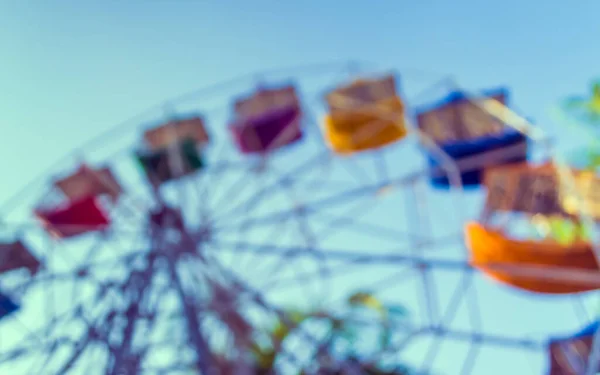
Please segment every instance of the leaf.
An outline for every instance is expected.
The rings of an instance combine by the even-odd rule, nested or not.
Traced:
[[[600,100],[600,81],[596,81],[592,83],[591,97],[591,101],[593,101]]]
[[[284,341],[291,333],[294,329],[304,321],[312,316],[312,314],[303,313],[303,312],[295,310],[291,310],[285,313],[285,319],[279,319],[273,328],[271,332],[271,337],[276,345]]]
[[[586,98],[578,96],[573,96],[564,100],[562,106],[566,109],[581,109],[585,107],[588,101]]]
[[[391,342],[391,330],[389,326],[389,323],[386,322],[382,328],[381,333],[380,339],[380,343],[381,351],[386,351],[389,346]]]
[[[389,314],[399,316],[403,316],[407,315],[407,311],[401,306],[396,305],[392,306],[386,306],[378,299],[368,292],[358,292],[350,296],[349,303],[353,306],[363,306],[376,311],[382,316],[383,324],[381,331],[380,342],[381,350],[385,350],[389,345],[391,341],[391,335],[389,325]]]
[[[399,305],[386,305],[386,308],[390,315],[397,317],[405,317],[409,315],[409,313],[407,309],[403,306]]]
[[[262,368],[272,368],[274,364],[276,358],[276,354],[275,350],[271,349],[264,349],[260,347],[257,343],[253,342],[250,346],[250,350],[254,357],[257,364]]]
[[[291,310],[286,313],[287,320],[288,318],[292,323],[299,324],[301,323],[308,318],[312,316],[312,314],[306,313],[296,310]]]
[[[358,307],[360,306],[369,308],[378,312],[383,316],[387,316],[385,307],[381,301],[368,292],[357,292],[349,297],[348,301],[351,306]]]
[[[575,238],[575,233],[573,225],[568,220],[562,219],[558,219],[554,218],[549,220],[550,233],[551,237],[561,244],[568,245],[574,242]]]
[[[581,224],[576,225],[576,230],[578,238],[582,240],[591,240],[592,236],[592,233],[590,232],[590,228],[585,225],[584,223],[579,223]]]
[[[549,221],[549,233],[552,238],[563,245],[569,245],[578,240],[586,240],[591,237],[588,228],[582,223],[575,223],[571,220],[560,218],[551,218]]]
[[[341,333],[341,337],[345,339],[348,342],[355,342],[359,336],[358,330],[354,327],[346,326]]]
[[[337,318],[332,318],[331,322],[333,331],[340,331],[344,330],[345,326],[345,324],[344,320]]]
[[[271,349],[263,353],[263,355],[259,358],[258,363],[258,365],[262,368],[267,369],[271,369],[275,366],[274,365],[277,355],[276,351],[275,351]]]
[[[600,153],[596,152],[598,151],[594,151],[589,153],[589,161],[588,168],[596,169],[599,165],[600,167]]]

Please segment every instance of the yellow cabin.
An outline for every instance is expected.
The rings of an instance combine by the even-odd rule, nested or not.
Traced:
[[[407,133],[405,125],[404,112],[404,103],[396,92],[396,86],[394,77],[390,75],[383,78],[370,80],[358,80],[347,86],[341,87],[329,93],[326,97],[329,112],[326,116],[324,122],[324,135],[327,142],[333,151],[339,154],[350,154],[380,148],[394,143],[405,137]]]

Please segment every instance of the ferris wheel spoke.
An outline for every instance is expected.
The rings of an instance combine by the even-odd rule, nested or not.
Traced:
[[[321,280],[324,285],[318,286],[321,290],[322,299],[330,294],[330,290],[331,286],[328,282],[329,276],[329,267],[327,263],[327,259],[322,257],[320,251],[313,251],[309,250],[319,246],[317,237],[307,221],[306,215],[301,209],[293,219],[296,223],[300,234],[308,251],[314,258],[316,265],[319,269]],[[286,264],[285,259],[281,259],[281,262],[276,263],[272,271],[268,273],[274,278],[278,271],[284,270]],[[292,186],[285,184],[285,189],[292,201],[297,201],[297,194]]]
[[[221,209],[225,202],[227,202],[231,205],[232,196],[233,197],[243,196],[243,193],[247,191],[251,187],[255,184],[264,185],[264,179],[251,179],[257,172],[250,170],[246,170],[240,175],[231,183],[227,189],[223,189],[223,193],[219,196],[220,199],[216,199],[213,207]]]
[[[291,178],[295,175],[311,169],[314,163],[325,157],[329,157],[329,151],[317,153],[319,154],[310,158],[299,166],[294,168],[278,178],[274,183],[264,187],[257,192],[252,199],[240,204],[220,215],[219,222],[226,221],[230,218],[243,213],[252,211],[252,209],[262,202],[268,196],[270,191],[276,186],[277,186],[287,179]]]
[[[422,239],[412,233],[402,232],[380,225],[371,224],[357,218],[361,216],[365,216],[378,206],[374,202],[371,197],[367,197],[368,199],[363,202],[360,201],[348,210],[342,213],[335,214],[321,210],[313,210],[311,216],[315,218],[326,218],[327,222],[322,226],[316,236],[322,240],[331,235],[338,229],[342,227],[350,227],[355,232],[360,232],[371,235],[379,239],[386,238],[395,243],[401,238],[407,238],[418,241]]]
[[[296,216],[300,212],[307,214],[311,214],[335,205],[346,204],[341,198],[348,192],[339,192],[333,196],[329,196],[316,203],[312,202],[308,204],[304,203],[297,203],[293,208],[269,213],[258,217],[254,216],[243,220],[231,223],[215,228],[215,230],[223,232],[223,231],[236,230],[239,228],[245,228],[249,229],[255,227],[267,226]],[[326,204],[319,205],[318,203],[323,203],[324,200]],[[336,203],[334,198],[338,198]]]
[[[224,268],[220,268],[225,272],[227,278],[235,283],[234,290],[236,290],[248,296],[256,303],[267,311],[276,314],[278,318],[283,320],[284,324],[292,324],[287,317],[285,313],[264,302],[258,294],[253,290],[251,291],[244,286],[243,281],[240,285],[240,280],[232,274],[229,274]],[[280,347],[277,351],[278,354],[289,360],[296,365],[301,367],[301,362],[294,353]],[[307,336],[309,338],[315,343],[317,339],[310,334],[303,332],[303,336]]]
[[[473,342],[478,341],[484,342],[488,345],[500,347],[516,348],[530,350],[536,350],[545,347],[547,343],[538,341],[507,336],[486,334],[478,333],[469,331],[444,329],[441,330],[429,327],[429,334],[436,336],[443,334],[446,338],[453,340]]]
[[[353,266],[357,272],[363,269],[365,263],[370,263],[373,259],[374,255],[367,253],[364,255],[353,253],[345,257],[334,256],[329,258],[343,262],[337,268],[330,270],[332,276],[336,275],[337,270],[341,274],[348,274],[352,270],[349,267]],[[263,285],[258,288],[266,291],[272,288],[286,286],[291,284],[292,286],[307,280],[312,280],[319,275],[313,271],[312,272],[296,273],[292,279],[280,279],[276,281],[268,278]],[[413,268],[422,263],[427,263],[426,259],[417,260],[417,258],[404,258],[399,262],[394,253],[388,257],[384,257],[385,260],[381,261],[382,264],[391,262],[398,264],[404,264]],[[292,258],[307,256],[303,253],[299,254],[297,249],[287,249],[288,255],[291,254]],[[453,264],[459,268],[466,267],[466,264]],[[327,252],[323,252],[324,257],[330,255]],[[263,272],[258,274],[265,274]],[[281,254],[285,254],[283,251]],[[446,263],[444,266],[448,266]]]
[[[390,171],[386,161],[386,150],[382,150],[381,152],[373,154],[373,160],[376,177],[376,182],[381,180],[386,181],[390,181]]]
[[[358,163],[355,158],[350,157],[341,164],[343,169],[354,179],[357,184],[364,185],[365,181],[369,181],[370,179],[367,173],[361,168],[360,168]],[[349,164],[350,165],[346,165],[346,163]]]
[[[199,329],[200,324],[197,307],[191,301],[188,294],[186,293],[176,265],[176,259],[171,255],[167,262],[172,284],[175,290],[179,296],[188,329],[188,339],[191,346],[195,348],[196,354],[196,358],[195,365],[197,369],[208,374],[212,366],[213,360],[206,342]]]
[[[256,257],[252,254],[249,253],[239,254],[240,269],[243,270],[250,269],[255,270],[254,274],[262,276],[271,274],[269,273],[276,268],[272,266],[271,271],[262,271],[258,264],[263,264],[263,268],[268,266],[268,262],[266,262],[264,258]],[[289,218],[274,225],[264,237],[266,241],[274,241],[279,243],[289,235],[291,231],[290,218]],[[245,234],[247,233],[246,228],[240,228],[239,234],[238,238],[244,238]]]
[[[221,274],[235,285],[232,290],[237,292],[239,298],[242,296],[238,293],[241,293],[244,295],[248,295],[254,299],[255,299],[255,296],[248,293],[248,290],[242,288],[240,289],[238,278],[229,270],[220,266],[219,269],[226,271],[224,275],[222,271]],[[282,357],[288,359],[297,365],[300,362],[294,353],[290,352],[281,346],[277,351]],[[263,305],[262,304],[262,308],[267,308],[268,311],[273,312],[272,307]],[[237,329],[228,324],[228,328],[234,332],[238,331]],[[230,309],[235,308],[230,303],[228,306]],[[229,310],[234,313],[235,313],[235,310]],[[278,314],[282,314],[282,312],[277,312]],[[214,262],[218,264],[218,260]],[[240,323],[234,324],[236,325]]]
[[[451,187],[451,195],[434,188],[432,178],[444,175],[443,167],[418,170],[409,153],[414,148],[410,118],[422,111],[415,103],[411,80],[402,74],[403,94],[394,86],[394,99],[402,109],[408,134],[401,142],[377,146],[361,145],[354,128],[376,128],[370,122],[371,107],[364,107],[365,116],[352,116],[361,104],[380,102],[347,98],[356,105],[347,116],[329,97],[381,80],[339,66],[312,68],[311,81],[275,85],[282,72],[273,72],[267,82],[248,75],[170,100],[171,113],[148,113],[141,138],[132,126],[105,149],[82,147],[73,160],[96,165],[99,160],[117,176],[123,192],[116,202],[99,201],[110,223],[104,230],[51,240],[61,233],[49,227],[17,220],[31,215],[31,201],[19,207],[19,198],[8,203],[16,208],[0,224],[32,247],[31,253],[42,265],[34,275],[18,272],[1,274],[0,290],[20,305],[13,315],[1,316],[0,372],[18,375],[74,374],[121,375],[119,371],[157,375],[188,375],[207,372],[214,363],[239,364],[230,373],[257,370],[257,358],[249,359],[249,343],[259,343],[276,352],[271,373],[314,373],[324,370],[323,354],[356,374],[375,368],[410,363],[410,368],[436,371],[446,354],[441,342],[455,343],[464,354],[453,349],[452,372],[463,375],[479,373],[477,357],[490,346],[540,351],[547,343],[523,339],[523,332],[512,333],[503,320],[496,325],[499,335],[485,333],[482,308],[496,300],[495,288],[474,275],[490,270],[514,277],[569,283],[600,282],[598,275],[562,267],[555,269],[504,263],[472,264],[466,249],[462,220],[470,209],[461,199],[472,194]],[[296,138],[288,144],[281,141],[293,132],[272,129],[274,134],[248,120],[287,105]],[[35,208],[69,201],[66,192],[57,188],[55,169],[50,177],[52,188],[28,186]],[[331,346],[331,319],[356,326],[361,338],[344,348]],[[152,150],[161,158],[166,155],[169,170],[156,179],[161,166],[136,167],[129,142],[136,142],[135,153]],[[361,293],[397,309],[386,318],[374,310],[358,308],[352,298]],[[486,152],[450,164],[464,172],[484,168],[493,155]],[[339,125],[346,148],[336,146],[332,134],[334,112],[355,121]],[[590,319],[584,298],[566,298],[582,321]],[[173,162],[175,147],[186,137],[196,145]],[[228,107],[212,105],[238,86],[240,93]],[[279,326],[293,327],[284,345],[273,338]],[[301,324],[292,324],[299,309],[319,312]],[[247,146],[241,130],[254,130],[261,143]],[[380,351],[372,345],[384,329],[390,344]],[[493,151],[509,157],[524,150],[520,146]],[[382,83],[398,85],[396,72],[387,73]],[[431,150],[425,150],[420,160],[429,167]],[[255,85],[250,94],[241,94],[242,86]],[[188,117],[182,110],[203,110]],[[432,140],[417,131],[422,143]],[[372,112],[388,123],[386,114]],[[396,373],[408,373],[409,369],[397,367]],[[453,92],[458,87],[435,87]],[[401,195],[405,189],[414,195]],[[386,94],[370,92],[373,97]]]
[[[363,264],[392,262],[395,263],[412,263],[416,265],[422,263],[434,267],[453,269],[463,269],[465,262],[432,258],[419,255],[405,255],[411,253],[412,247],[407,245],[406,247],[399,247],[385,252],[375,253],[366,249],[358,249],[350,251],[346,249],[338,248],[312,249],[310,250],[319,251],[327,258],[347,261],[350,263],[363,263]],[[242,241],[227,241],[223,240],[219,241],[213,240],[211,245],[218,246],[222,251],[235,252],[239,252],[250,251],[264,256],[269,255],[273,256],[293,258],[311,256],[307,252],[305,247],[291,245],[279,246],[264,244],[260,244]],[[461,237],[458,235],[447,235],[439,238],[429,239],[423,242],[424,246],[439,246]]]
[[[44,335],[47,337],[52,333],[48,329],[52,327],[57,327],[59,323],[59,319],[66,320],[73,320],[73,316],[79,316],[85,320],[83,314],[82,316],[83,310],[81,309],[82,305],[80,304],[78,308],[71,310],[67,311],[60,316],[53,318],[54,323],[49,323],[46,330]],[[66,368],[73,365],[77,360],[82,353],[75,352],[69,361],[65,364]],[[80,347],[88,344],[84,341],[88,339],[83,339],[76,341]],[[63,339],[54,342],[55,345],[60,342],[68,342]],[[88,326],[92,327],[88,320]],[[86,348],[80,348],[83,350]],[[89,337],[89,331],[88,334]]]
[[[294,177],[287,180],[290,185],[302,191],[310,192],[310,197],[312,197],[314,193],[319,193],[323,191],[339,191],[348,188],[348,181],[338,180],[333,180],[334,176],[330,174],[326,174],[325,178],[321,175],[304,177],[304,175]],[[279,173],[283,173],[272,167],[271,171]],[[300,201],[306,201],[307,196],[302,196]]]
[[[48,369],[51,365],[51,361],[55,358],[56,352],[62,347],[59,345],[54,345],[54,342],[51,351],[44,355],[45,358],[40,358],[40,364],[33,365],[28,373],[32,375],[37,374],[44,374]],[[69,346],[73,347],[77,347],[81,344],[84,350],[78,355],[74,353],[72,358],[73,362],[71,366],[76,365],[78,361],[85,359],[86,350],[89,351],[89,346],[84,343],[72,341]],[[87,374],[93,374],[92,368],[88,365]],[[98,369],[98,365],[96,362],[93,368]]]
[[[261,200],[266,200],[273,197],[282,186],[283,182],[269,184],[270,177],[275,177],[270,174],[268,169],[260,172],[249,172],[239,177],[236,181],[232,183],[226,193],[221,194],[220,199],[214,203],[215,211],[226,212],[234,211],[227,208],[240,207],[247,203],[257,196],[248,194],[254,191],[251,187],[256,187],[259,192],[263,192],[265,195]],[[233,214],[218,214],[213,217],[213,223],[224,222],[228,222],[230,217],[237,217],[244,214],[248,214],[260,206],[257,202],[253,207],[244,213],[240,212]]]
[[[127,323],[123,330],[123,337],[118,348],[115,348],[113,354],[113,365],[109,371],[109,374],[114,375],[118,374],[126,369],[129,357],[132,355],[132,343],[138,321],[137,319],[140,314],[140,304],[131,301],[124,314],[127,318]]]
[[[477,355],[480,350],[481,343],[477,340],[472,342],[468,351],[466,359],[464,361],[460,371],[460,375],[471,375],[475,366],[477,358]]]
[[[315,271],[307,272],[295,274],[293,278],[280,279],[275,282],[266,283],[260,286],[261,290],[268,292],[280,289],[286,287],[292,287],[300,283],[314,279],[317,275]],[[332,279],[337,278],[349,277],[355,274],[357,275],[364,272],[364,267],[360,264],[349,265],[345,263],[341,263],[331,268],[329,277]],[[393,275],[391,278],[397,282],[406,281],[414,277],[413,273],[414,269],[409,266],[405,266],[401,269],[397,270],[397,274]],[[390,278],[385,277],[385,282],[389,287]],[[363,283],[360,287],[366,287],[367,283]]]
[[[199,206],[201,217],[208,217],[212,210],[210,203],[213,190],[217,190],[224,179],[224,176],[228,171],[241,169],[241,166],[227,162],[223,165],[219,164],[210,168],[208,168],[207,173],[203,173],[200,177],[201,183],[196,185],[195,179],[191,179],[191,184],[197,196],[198,202],[201,202]],[[215,160],[222,160],[223,155],[227,150],[225,143],[221,143],[216,153]]]
[[[350,199],[372,194],[385,186],[390,186],[405,183],[413,179],[416,176],[413,175],[381,183],[370,185],[348,190],[325,198],[323,198],[305,205],[303,209],[308,212],[311,212],[320,208],[342,204]],[[255,226],[261,224],[267,225],[277,221],[286,216],[294,213],[295,209],[290,210],[283,210],[272,214],[257,218],[242,220],[229,225],[236,226],[248,225]],[[223,227],[216,227],[217,231]]]
[[[317,218],[321,217],[329,219],[327,224],[317,232],[313,234],[314,237],[322,240],[334,233],[333,228],[336,227],[338,228],[347,225],[351,226],[354,230],[359,230],[367,234],[375,235],[379,237],[387,237],[396,242],[398,238],[415,236],[408,233],[402,233],[390,228],[390,229],[380,226],[362,222],[355,216],[364,216],[367,212],[371,211],[376,207],[370,197],[364,202],[360,202],[353,208],[344,213],[335,215],[324,210],[313,210],[310,217]],[[305,210],[301,206],[297,213],[306,219]]]
[[[403,333],[399,339],[395,338],[393,343],[379,356],[373,359],[375,362],[379,357],[383,358],[387,354],[395,354],[404,352],[416,339],[426,336],[430,336],[437,340],[442,339],[438,337],[442,335],[448,340],[459,342],[469,342],[469,347],[467,353],[467,357],[462,365],[460,374],[470,374],[474,365],[475,357],[477,351],[481,350],[482,343],[501,348],[510,348],[535,351],[546,346],[545,342],[531,340],[507,336],[497,335],[490,335],[467,331],[448,329],[437,329],[434,327],[426,326],[418,328],[412,327],[403,324],[399,326],[393,325],[392,328],[394,332]],[[374,324],[371,322],[348,320],[352,323],[363,324]]]
[[[449,306],[444,314],[439,321],[433,320],[435,315],[433,313],[429,313],[429,325],[435,327],[435,329],[449,325],[454,319],[463,298],[464,298],[470,287],[473,279],[471,271],[462,275],[462,281],[455,290],[450,300]],[[441,332],[438,337],[439,339],[432,344],[427,352],[423,361],[422,371],[426,372],[430,371],[430,367],[434,358],[436,357],[442,343],[445,334]],[[427,301],[431,300],[431,295],[427,295]],[[428,307],[429,312],[430,307]]]
[[[24,282],[14,287],[14,291],[19,291],[30,287],[35,284],[41,284],[46,285],[51,282],[56,281],[65,281],[73,278],[73,274],[85,275],[89,275],[90,270],[95,269],[111,268],[119,264],[128,263],[135,259],[139,258],[139,255],[134,255],[128,254],[115,259],[105,260],[101,262],[80,264],[74,268],[58,272],[51,272],[40,274],[31,279],[23,281]]]
[[[331,183],[331,182],[327,180],[331,180],[333,176],[331,174],[327,174],[325,179],[320,178],[320,179],[312,181],[303,181],[302,174],[299,172],[294,175],[287,177],[279,178],[268,187],[261,189],[255,198],[259,196],[264,200],[264,197],[260,195],[263,194],[272,195],[268,193],[275,192],[276,188],[282,189],[286,188],[297,187],[306,183],[310,183],[310,190],[314,192],[316,187],[322,188]],[[293,201],[296,204],[306,204],[306,202],[302,202],[301,196],[297,196]],[[349,182],[339,182],[338,188],[342,186],[347,186]],[[218,222],[224,221],[223,216],[219,216],[217,220]],[[303,170],[302,172],[312,172],[312,170]],[[280,175],[287,175],[280,171]],[[277,171],[277,168],[272,168],[273,171]],[[336,192],[336,194],[342,194],[342,192]],[[372,192],[377,192],[374,188]],[[334,198],[330,196],[327,198]]]
[[[93,350],[98,344],[105,348],[105,343],[99,342],[91,335],[95,327],[89,329],[87,336],[82,340],[78,341],[71,355],[61,368],[54,373],[57,374],[66,374],[71,369],[78,365],[84,365],[84,360],[88,357],[93,354]],[[107,361],[102,361],[100,365],[96,364],[94,367],[98,374],[104,373],[108,370]],[[109,358],[108,352],[102,354],[107,358]]]
[[[583,296],[572,296],[572,300],[574,301],[573,307],[576,315],[578,315],[581,321],[588,321],[586,322],[593,323],[593,319],[590,315],[582,297]]]
[[[48,353],[47,356],[49,358],[53,350],[55,343],[51,345],[47,343],[37,343],[26,346],[24,345],[14,348],[9,351],[3,353],[0,357],[0,365],[5,363],[10,362],[11,367],[15,368],[16,362],[20,360],[26,359],[31,360],[30,356],[35,352],[44,351]],[[48,348],[44,347],[48,345]]]
[[[352,228],[351,230],[381,239],[386,239],[392,242],[396,242],[400,239],[406,238],[414,240],[421,240],[421,238],[412,233],[402,231],[382,225],[372,224],[357,218],[363,216],[374,208],[374,204],[370,201],[365,201],[342,214],[335,214],[323,211],[314,211],[312,216],[316,218],[327,219],[326,223],[317,234],[317,237],[331,235],[333,230],[342,227]]]
[[[229,278],[235,282],[236,287],[240,288],[251,297],[253,301],[263,308],[276,314],[278,318],[286,325],[290,326],[294,326],[284,311],[281,310],[269,303],[260,292],[244,283],[244,282],[238,279],[232,274],[227,272],[221,268],[226,273]],[[324,342],[301,326],[296,328],[296,334],[318,350],[323,347]],[[344,370],[356,371],[360,370],[356,364],[350,363],[343,363],[342,366]],[[287,351],[286,355],[292,355],[296,362],[295,355]]]

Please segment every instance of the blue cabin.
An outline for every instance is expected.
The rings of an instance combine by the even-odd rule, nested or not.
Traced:
[[[481,185],[483,172],[487,167],[526,161],[528,148],[527,139],[522,133],[506,125],[499,120],[476,105],[464,92],[454,91],[444,98],[433,104],[416,111],[416,118],[419,129],[428,136],[459,166],[463,186],[468,187]],[[432,186],[439,188],[448,188],[450,184],[447,174],[430,150],[426,150]],[[508,97],[508,91],[502,88],[482,92],[481,98],[494,99],[505,105]]]
[[[585,372],[588,362],[590,353],[592,348],[593,338],[600,325],[600,321],[595,321],[573,335],[566,337],[550,339],[548,344],[549,362],[548,374],[553,375],[569,375],[575,373],[579,374]]]
[[[4,318],[12,314],[18,310],[19,310],[20,306],[12,299],[8,296],[7,295],[0,292],[0,319]]]

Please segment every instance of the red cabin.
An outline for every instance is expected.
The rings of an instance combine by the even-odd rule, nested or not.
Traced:
[[[95,231],[103,230],[110,224],[110,220],[107,214],[101,206],[97,197],[93,196],[88,196],[75,201],[69,201],[61,205],[48,209],[37,209],[35,213],[43,222],[47,229],[56,236],[62,238],[69,238]]]
[[[42,221],[49,232],[53,235],[60,238],[68,238],[91,232],[105,229],[110,223],[109,217],[99,200],[100,196],[109,196],[113,202],[118,200],[123,191],[115,176],[109,168],[93,169],[85,165],[81,165],[76,172],[64,178],[55,181],[54,186],[63,193],[66,198],[64,203],[47,207],[38,207],[35,211],[35,215]]]
[[[107,195],[115,202],[122,193],[122,189],[112,172],[109,168],[95,169],[90,168],[83,164],[75,173],[62,179],[55,181],[54,185],[66,196],[69,201],[73,201],[81,199],[88,196],[94,196]]]

